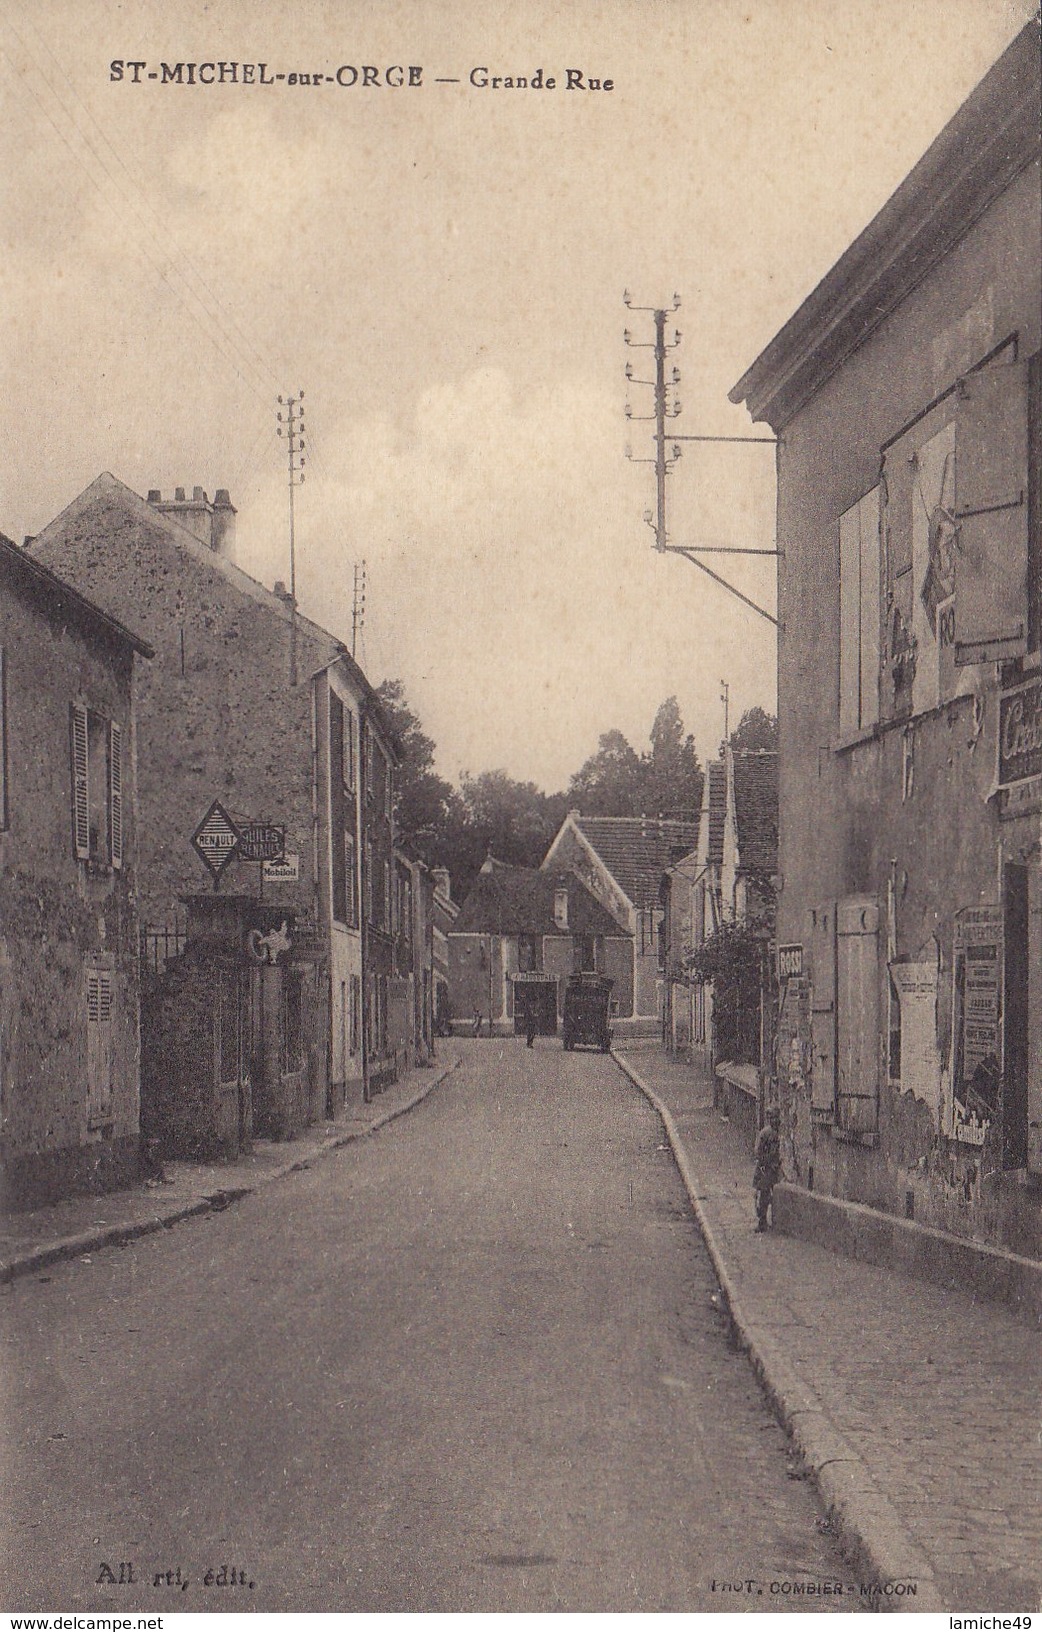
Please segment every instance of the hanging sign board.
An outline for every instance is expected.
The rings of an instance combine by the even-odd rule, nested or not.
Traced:
[[[1001,788],[1042,774],[1042,679],[1035,679],[1028,684],[999,695],[999,716],[997,785]]]
[[[193,834],[190,842],[210,872],[215,884],[238,850],[239,834],[233,821],[219,801],[214,800],[202,821]]]
[[[278,862],[283,858],[285,850],[285,828],[265,823],[251,822],[242,825],[239,830],[239,844],[238,848],[240,859],[253,862]]]

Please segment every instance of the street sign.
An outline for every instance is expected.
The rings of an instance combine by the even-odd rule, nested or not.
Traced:
[[[778,971],[779,979],[802,978],[804,971],[804,950],[802,944],[780,945],[777,949]]]
[[[219,801],[214,800],[202,821],[192,836],[191,843],[213,877],[215,885],[237,851],[239,836],[237,828]]]
[[[283,859],[285,848],[285,827],[265,823],[251,822],[242,825],[239,831],[238,852],[241,860],[253,862],[277,862]]]

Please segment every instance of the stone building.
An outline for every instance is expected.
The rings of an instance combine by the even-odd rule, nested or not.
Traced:
[[[788,1166],[799,1185],[1036,1257],[1042,1250],[1042,873],[1038,850],[1042,797],[1042,216],[1039,22],[1027,24],[889,201],[736,385],[731,396],[778,433],[780,853],[779,964],[784,980],[776,1063]]]
[[[79,1191],[115,1188],[137,1179],[139,1126],[139,1016],[134,657],[152,657],[151,647],[5,538],[0,537],[0,1168],[4,1207],[25,1209]]]
[[[534,1011],[539,1035],[555,1035],[562,1012],[566,979],[574,973],[595,972],[613,980],[612,1007],[625,1014],[632,1006],[632,938],[576,874],[560,870],[518,868],[487,858],[448,935],[450,999],[457,1030],[469,1030],[480,1016],[483,1027],[500,1034],[523,1033],[528,1010]]]
[[[271,591],[234,565],[234,510],[225,492],[143,500],[107,473],[98,478],[32,542],[32,552],[116,616],[134,617],[155,647],[156,659],[139,690],[140,906],[158,1033],[143,1085],[145,1116],[167,1150],[239,1149],[254,1131],[281,1138],[339,1109],[386,1066],[386,979],[393,969],[388,878],[393,841],[390,789],[396,755],[374,691],[341,642],[299,613],[280,584]],[[187,996],[170,997],[171,960],[184,955],[189,900],[201,953],[247,967],[238,981],[214,989],[202,1060],[191,1071],[213,1079],[202,1096],[182,1094],[168,1057],[202,1035],[186,1022]],[[209,933],[202,920],[211,883],[192,839],[215,804],[234,829],[262,823],[284,831],[284,859],[279,863],[245,862],[235,850],[220,877],[220,891],[265,908],[255,923],[220,910]],[[293,948],[262,953],[263,967],[221,937],[281,931]],[[184,1119],[188,1097],[199,1111]]]
[[[662,1024],[665,995],[661,937],[663,918],[660,889],[663,872],[692,849],[697,839],[698,821],[643,817],[591,817],[572,810],[555,837],[542,864],[547,870],[569,869],[577,874],[627,934],[632,965],[625,989],[629,1001],[620,994],[616,1032],[647,1031],[657,1034]]]

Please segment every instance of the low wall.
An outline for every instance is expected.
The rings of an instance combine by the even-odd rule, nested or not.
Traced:
[[[810,1192],[791,1184],[780,1184],[774,1191],[775,1226],[783,1233],[824,1246],[852,1258],[886,1267],[971,1296],[1006,1304],[1012,1310],[1042,1324],[1042,1262],[968,1240],[855,1203]]]
[[[755,1066],[737,1065],[727,1062],[722,1062],[715,1067],[714,1102],[739,1133],[751,1153],[755,1144],[759,1123],[759,1094],[757,1070]]]

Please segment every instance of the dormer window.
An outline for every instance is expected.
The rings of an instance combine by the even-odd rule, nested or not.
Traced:
[[[554,906],[554,917],[556,928],[567,931],[569,921],[568,908],[568,891],[566,887],[555,889]]]

